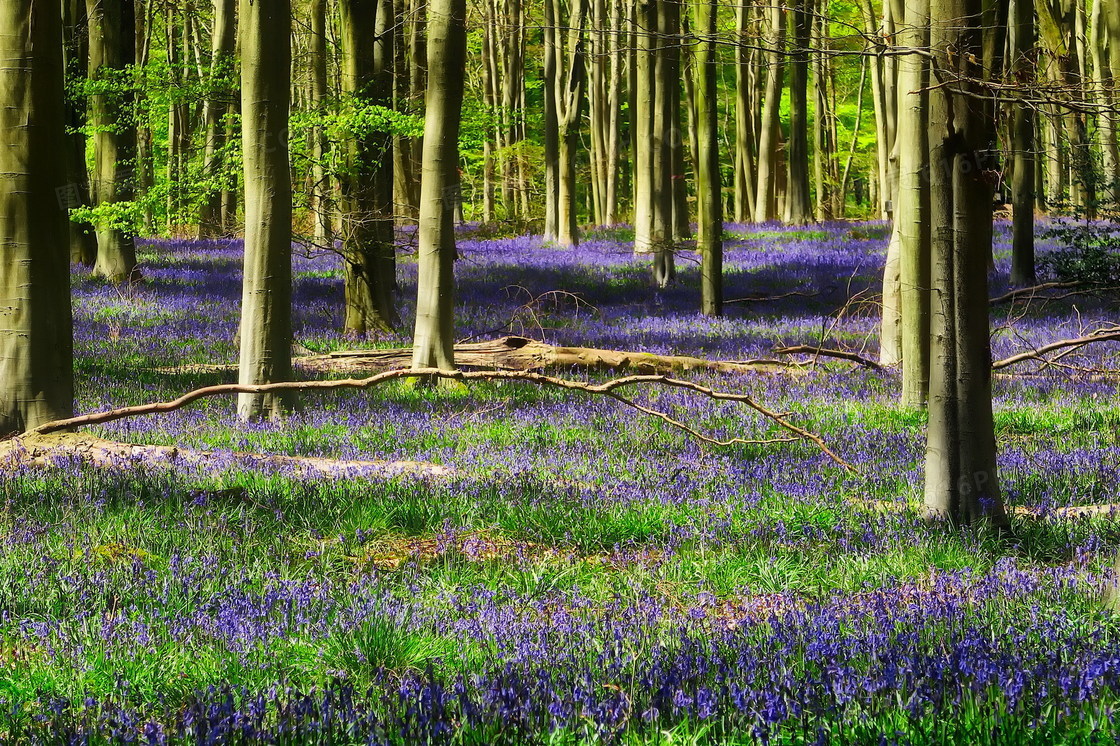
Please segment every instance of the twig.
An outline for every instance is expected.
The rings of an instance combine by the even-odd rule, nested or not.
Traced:
[[[525,371],[451,371],[432,368],[401,369],[382,372],[365,378],[271,383],[258,385],[225,384],[199,388],[170,401],[139,405],[52,421],[33,429],[29,433],[46,434],[83,426],[102,424],[130,417],[175,411],[203,398],[239,394],[264,394],[283,391],[311,391],[345,389],[367,389],[392,380],[411,379],[467,381],[482,380],[524,381],[544,386],[608,396],[643,412],[655,416],[692,435],[700,434],[665,414],[636,404],[615,393],[620,389],[640,385],[660,385],[694,392],[715,400],[740,402],[802,439],[810,442],[837,464],[854,473],[856,468],[838,456],[828,447],[821,437],[787,421],[788,414],[773,411],[761,405],[748,395],[717,391],[693,382],[660,375],[636,375],[613,379],[601,384],[591,384]],[[701,436],[707,443],[720,444],[718,440]]]
[[[1077,348],[1094,342],[1105,341],[1120,341],[1120,326],[1099,331],[1092,334],[1076,338],[1057,341],[1044,346],[1037,349],[1017,354],[992,363],[992,370],[998,370],[1024,361],[1044,359],[1041,356],[1047,353],[1068,348]]]
[[[809,345],[798,345],[775,349],[775,354],[810,354],[818,356],[832,357],[847,360],[869,368],[877,370],[883,368],[880,364],[870,359],[853,352],[842,350]]]
[[[723,303],[728,304],[762,302],[776,301],[792,297],[803,297],[807,298],[819,296],[820,292],[807,293],[805,292],[795,291],[776,295],[760,296],[748,296],[726,300]]]

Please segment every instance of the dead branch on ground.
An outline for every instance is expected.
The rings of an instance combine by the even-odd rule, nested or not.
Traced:
[[[830,449],[821,437],[787,421],[790,414],[771,410],[758,403],[749,395],[718,391],[693,382],[660,375],[634,375],[594,384],[559,378],[528,371],[449,371],[432,368],[402,369],[386,371],[364,378],[271,383],[258,385],[225,384],[205,387],[191,391],[173,400],[129,407],[72,417],[43,424],[28,433],[38,435],[46,435],[84,426],[97,425],[137,416],[175,411],[204,398],[242,394],[265,394],[279,392],[304,392],[345,389],[368,389],[394,380],[459,381],[522,381],[536,384],[540,386],[607,396],[646,414],[650,414],[704,442],[714,445],[776,442],[772,440],[749,441],[738,439],[724,441],[704,435],[662,412],[635,404],[618,393],[621,389],[647,385],[656,385],[693,392],[713,400],[739,402],[794,435],[796,439],[809,442],[837,464],[852,472],[857,470]]]

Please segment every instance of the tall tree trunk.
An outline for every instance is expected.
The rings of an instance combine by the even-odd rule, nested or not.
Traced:
[[[790,71],[790,133],[787,145],[787,160],[788,174],[784,221],[790,224],[803,224],[813,221],[810,190],[808,131],[808,108],[809,50],[811,25],[809,0],[794,0],[792,11],[793,25],[791,58],[789,63]]]
[[[329,156],[330,145],[321,125],[316,124],[311,131],[312,180],[310,200],[310,209],[314,223],[313,232],[316,243],[326,245],[332,242],[331,195],[333,191],[326,161]],[[325,116],[329,98],[328,77],[327,0],[310,0],[310,14],[309,57],[311,85],[311,107],[316,116]]]
[[[466,0],[431,0],[428,13],[428,49],[427,60],[430,84],[426,96],[423,169],[418,248],[419,276],[412,364],[414,368],[437,367],[443,369],[454,369],[454,261],[456,252],[453,220],[458,180],[458,144],[465,79],[466,55]]]
[[[962,525],[984,522],[1000,528],[1008,525],[996,471],[996,449],[991,397],[991,369],[987,274],[992,242],[990,160],[988,150],[994,109],[983,99],[982,87],[971,81],[981,80],[990,61],[984,57],[982,10],[980,0],[931,0],[931,47],[940,68],[961,80],[967,96],[943,87],[931,95],[930,111],[931,171],[931,219],[934,289],[931,355],[936,363],[931,381],[930,418],[927,439],[925,502],[928,515]]]
[[[736,5],[736,30],[741,43],[736,50],[735,81],[735,136],[734,219],[738,222],[749,222],[753,216],[754,191],[756,182],[754,149],[757,139],[755,122],[757,114],[751,94],[754,83],[753,65],[754,57],[748,43],[751,23],[753,16],[753,0],[741,0]]]
[[[93,140],[95,160],[93,190],[94,203],[100,207],[132,201],[135,195],[136,130],[132,123],[133,86],[131,80],[122,82],[120,78],[135,63],[135,20],[133,0],[87,0],[90,35],[89,78],[94,81],[117,79],[117,84],[91,96],[91,119],[95,128]],[[93,273],[114,282],[124,282],[132,278],[136,269],[135,243],[133,237],[108,220],[100,219],[97,226],[98,251]]]
[[[351,138],[349,157],[350,176],[345,185],[344,216],[342,236],[345,298],[344,332],[361,336],[374,331],[387,331],[397,323],[392,303],[394,244],[391,132],[364,131]],[[341,46],[343,51],[342,88],[358,109],[369,106],[391,107],[392,95],[392,33],[378,34],[379,27],[388,31],[392,16],[387,0],[339,0],[341,20]]]
[[[784,11],[779,4],[775,3],[769,7],[768,30],[766,42],[768,50],[767,56],[765,97],[760,129],[754,216],[756,222],[766,222],[776,220],[779,214],[777,201],[778,181],[775,177],[778,166],[781,134],[780,108],[784,74],[784,56],[782,52],[784,36]]]
[[[290,103],[290,36],[291,12],[289,0],[240,0],[239,39],[242,73],[241,98],[245,125],[242,130],[245,194],[245,257],[240,329],[239,384],[251,385],[290,380],[292,331],[291,312],[292,271],[291,267],[292,193],[287,132]],[[279,417],[295,403],[289,394],[239,394],[238,413],[243,420]]]
[[[62,16],[57,0],[6,0],[0,4],[0,158],[0,438],[27,430],[52,420],[72,416],[73,399],[72,327],[69,285],[69,251],[67,217],[60,205],[58,188],[66,182],[66,152]]]
[[[85,101],[82,96],[68,95],[66,100],[67,150],[66,164],[68,173],[65,206],[71,208],[90,205],[90,185],[86,162],[87,138],[83,128],[87,122]],[[65,72],[68,81],[83,81],[88,73],[88,57],[89,39],[88,22],[85,0],[63,0]],[[72,262],[93,266],[96,260],[96,235],[92,224],[67,221],[70,240],[70,258]]]
[[[717,83],[718,62],[715,52],[715,42],[717,30],[717,0],[693,0],[694,26],[700,38],[694,41],[695,113],[698,146],[694,156],[696,172],[696,185],[698,209],[697,229],[697,245],[701,255],[701,312],[709,316],[722,316],[723,295],[722,278],[723,250],[723,210],[718,138]]]
[[[654,41],[653,72],[653,93],[654,113],[650,166],[652,174],[652,221],[650,237],[654,255],[654,280],[659,289],[668,286],[675,277],[674,238],[674,190],[673,177],[675,160],[672,140],[679,137],[679,101],[673,89],[679,90],[679,55],[680,7],[675,0],[656,0],[657,37]]]
[[[657,47],[654,41],[657,27],[657,0],[634,0],[634,78],[631,126],[631,137],[634,153],[633,198],[633,220],[635,235],[634,249],[638,253],[651,253],[653,249],[653,205],[654,195],[653,152],[654,121],[657,116],[654,97],[655,89],[654,57]]]
[[[209,75],[208,97],[204,106],[205,145],[203,166],[206,183],[206,193],[200,217],[200,234],[205,237],[218,236],[226,231],[222,219],[222,196],[228,180],[225,173],[224,153],[226,125],[223,120],[227,113],[232,96],[231,84],[235,69],[236,37],[236,0],[214,0],[213,8],[212,54]]]
[[[1011,279],[1012,284],[1024,286],[1034,285],[1036,279],[1035,256],[1035,136],[1036,126],[1033,107],[1017,104],[1012,111],[1012,155],[1013,229]],[[1014,28],[1011,70],[1013,78],[1027,82],[1036,80],[1034,6],[1030,0],[1012,0],[1014,11]]]
[[[927,135],[928,97],[921,93],[929,84],[928,64],[921,53],[928,48],[929,0],[907,0],[903,30],[898,33],[900,46],[913,51],[899,61],[897,96],[898,176],[893,240],[898,241],[901,305],[902,403],[903,407],[920,408],[926,405],[929,378],[930,282],[929,192],[928,187],[929,172]]]
[[[545,71],[546,95],[550,100],[550,117],[556,120],[547,124],[547,128],[555,127],[555,138],[546,137],[546,160],[555,172],[549,183],[553,188],[546,196],[554,221],[554,239],[560,246],[573,246],[578,243],[577,198],[575,179],[575,155],[585,93],[586,64],[584,51],[587,0],[572,0],[565,19],[564,4],[561,0],[545,0],[545,34],[546,54]]]

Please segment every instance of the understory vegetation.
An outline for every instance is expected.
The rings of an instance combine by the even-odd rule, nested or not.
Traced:
[[[719,390],[747,393],[822,438],[858,471],[852,474],[805,443],[709,445],[613,401],[515,383],[482,383],[454,389],[397,386],[303,395],[301,410],[280,423],[240,423],[230,399],[210,399],[169,414],[123,420],[92,431],[107,439],[212,451],[189,469],[135,462],[105,469],[71,463],[0,470],[0,737],[6,743],[574,744],[1112,743],[1120,697],[1120,624],[1102,601],[1120,534],[1111,510],[1072,512],[1067,508],[1112,504],[1120,477],[1120,410],[1116,379],[1092,371],[1119,368],[1114,343],[1079,348],[1053,367],[1026,361],[996,374],[995,407],[1001,474],[1014,529],[1008,534],[949,533],[919,517],[925,415],[897,407],[898,372],[801,355],[785,373],[686,375]],[[578,249],[556,249],[532,238],[459,237],[457,337],[480,340],[511,333],[560,344],[742,361],[769,358],[783,345],[820,345],[875,356],[879,321],[877,299],[888,229],[882,224],[827,223],[809,230],[729,225],[724,319],[694,312],[698,272],[688,252],[680,253],[681,282],[656,292],[625,228],[590,232]],[[164,240],[140,245],[142,280],[118,287],[74,269],[78,412],[171,399],[193,388],[234,380],[241,243]],[[1085,294],[1053,301],[1032,298],[993,307],[993,354],[997,359],[1083,333],[1116,318],[1116,296]],[[295,334],[303,353],[409,345],[406,335],[353,339],[339,335],[342,282],[337,254],[313,252],[295,257]],[[784,435],[774,423],[739,406],[677,391],[649,390],[634,397],[713,437],[766,440]],[[314,480],[288,468],[252,469],[223,460],[230,451],[363,461]],[[417,270],[401,240],[401,329],[410,329]],[[1006,278],[1008,225],[997,224],[996,276]],[[554,374],[599,381],[610,374],[567,369]],[[416,462],[448,467],[442,474],[417,472]]]

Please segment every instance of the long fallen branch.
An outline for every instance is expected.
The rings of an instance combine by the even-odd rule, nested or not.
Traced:
[[[1014,301],[1024,296],[1033,299],[1037,294],[1046,290],[1072,288],[1080,286],[1084,284],[1079,282],[1048,282],[1033,286],[1014,289],[1003,294],[990,299],[990,305],[999,305]]]
[[[808,441],[837,464],[852,472],[857,470],[830,449],[821,437],[789,422],[789,414],[773,411],[761,405],[748,395],[717,391],[693,382],[660,375],[637,375],[614,379],[600,384],[592,384],[525,371],[449,371],[431,368],[413,370],[403,369],[386,371],[365,378],[271,383],[258,385],[223,384],[193,390],[173,400],[128,407],[52,421],[31,430],[31,434],[45,435],[84,426],[103,424],[131,417],[175,411],[203,398],[241,394],[264,394],[283,391],[300,392],[345,389],[368,389],[390,381],[406,379],[466,381],[525,381],[542,386],[606,396],[659,419],[709,444],[762,443],[783,442],[787,439],[748,440],[744,439],[721,440],[707,436],[661,412],[632,402],[618,393],[621,389],[643,385],[658,385],[694,392],[714,400],[739,402],[796,436],[792,439]]]

